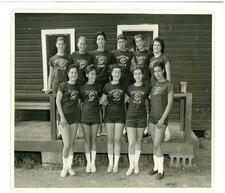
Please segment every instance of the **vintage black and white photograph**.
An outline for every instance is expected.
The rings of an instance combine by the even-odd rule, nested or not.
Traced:
[[[213,26],[213,13],[208,13],[140,13],[130,13],[98,12],[94,13],[42,12],[13,12],[14,26],[14,85],[15,100],[14,113],[14,188],[212,188],[212,159],[211,152],[212,108]]]

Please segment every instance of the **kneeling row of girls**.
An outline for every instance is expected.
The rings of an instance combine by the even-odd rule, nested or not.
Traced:
[[[152,85],[146,85],[143,80],[144,72],[142,66],[136,65],[132,70],[134,83],[126,88],[121,83],[121,67],[117,64],[110,65],[110,82],[106,83],[102,89],[96,82],[96,65],[86,65],[85,72],[88,81],[80,87],[77,82],[78,74],[78,67],[75,65],[70,65],[67,69],[68,81],[60,83],[56,97],[56,104],[60,117],[61,133],[63,141],[63,150],[62,154],[63,164],[63,168],[61,172],[61,177],[66,177],[68,174],[75,175],[75,171],[71,168],[72,164],[74,151],[73,148],[79,122],[81,124],[84,135],[84,143],[85,155],[87,163],[86,168],[86,173],[92,173],[96,172],[96,141],[98,129],[101,121],[100,115],[101,105],[105,103],[106,107],[103,119],[106,128],[107,136],[107,148],[109,164],[107,170],[110,173],[118,173],[118,166],[121,148],[121,139],[124,127],[127,129],[128,143],[128,147],[129,167],[126,173],[127,176],[140,173],[138,164],[141,153],[142,140],[144,129],[148,127],[152,136],[153,146],[153,155],[154,167],[149,171],[149,175],[156,175],[156,179],[162,179],[164,175],[164,166],[163,168],[164,159],[161,145],[168,122],[168,115],[172,106],[173,100],[173,90],[171,82],[166,79],[165,74],[165,65],[161,62],[155,62],[153,69],[153,78]],[[149,119],[147,122],[147,117],[146,104],[150,104]],[[128,108],[126,108],[125,102],[128,102]],[[145,102],[150,100],[150,103]]]

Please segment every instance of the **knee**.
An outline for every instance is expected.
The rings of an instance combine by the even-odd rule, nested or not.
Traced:
[[[65,144],[64,142],[64,149],[65,151],[69,151],[71,146],[71,143],[70,142],[66,142]]]

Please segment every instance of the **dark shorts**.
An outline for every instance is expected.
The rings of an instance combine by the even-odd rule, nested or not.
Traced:
[[[91,122],[81,121],[81,124],[88,125],[88,126],[100,124],[99,122]]]
[[[158,123],[156,122],[158,122],[160,118],[155,118],[157,117],[150,116],[149,121],[149,123],[156,124]],[[167,126],[168,124],[168,118],[164,121],[164,125]]]
[[[66,120],[70,125],[75,123],[79,123],[80,122],[79,115],[71,114],[64,114]]]
[[[123,123],[124,125],[125,121],[125,117],[123,116],[118,117],[114,117],[109,115],[109,116],[106,115],[104,119],[104,123]]]
[[[147,119],[145,118],[141,118],[139,119],[130,119],[126,120],[126,127],[143,128],[147,127]]]

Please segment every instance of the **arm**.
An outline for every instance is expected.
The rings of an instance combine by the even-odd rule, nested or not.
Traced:
[[[159,129],[160,128],[161,128],[164,123],[164,122],[168,115],[172,107],[173,103],[173,90],[171,90],[168,94],[168,103],[164,112],[161,118],[158,122],[157,124]]]
[[[51,91],[52,84],[53,76],[53,68],[54,67],[50,66],[50,70],[48,80],[48,86],[47,91],[44,92],[49,93],[49,91]]]
[[[63,94],[59,89],[57,92],[56,101],[56,105],[61,118],[60,124],[61,122],[62,127],[65,127],[66,123],[67,125],[68,123],[65,118],[62,108],[61,102]]]
[[[170,62],[168,61],[165,65],[166,74],[167,76],[167,80],[171,81],[171,75],[170,66]]]
[[[107,95],[103,93],[100,99],[99,100],[100,105],[102,105],[106,102],[107,96]]]
[[[129,103],[129,97],[126,93],[125,96],[124,103]]]
[[[131,62],[130,71],[134,71],[133,70],[136,65],[136,63],[133,55],[133,59],[132,57]]]

